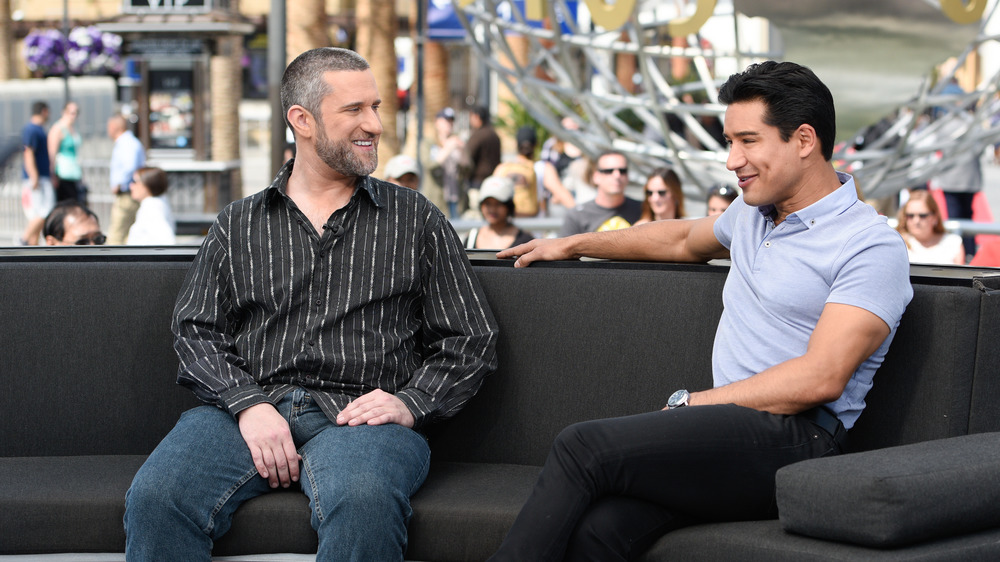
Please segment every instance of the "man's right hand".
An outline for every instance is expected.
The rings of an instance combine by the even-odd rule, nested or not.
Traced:
[[[270,403],[262,403],[243,410],[236,415],[241,434],[250,450],[256,468],[261,476],[267,479],[272,488],[277,488],[279,484],[283,487],[288,487],[291,482],[297,482],[299,478],[299,463],[302,457],[297,453],[287,422]]]

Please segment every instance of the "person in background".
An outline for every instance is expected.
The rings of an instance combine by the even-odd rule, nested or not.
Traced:
[[[420,153],[426,173],[421,185],[424,195],[451,218],[457,218],[460,214],[460,205],[463,193],[459,167],[464,148],[464,142],[454,131],[455,112],[452,108],[446,107],[437,113],[434,124],[436,134],[434,139],[425,139],[424,147]]]
[[[966,254],[961,237],[945,231],[940,209],[933,197],[927,190],[920,189],[910,191],[909,198],[899,211],[897,219],[897,228],[906,244],[910,263],[945,264],[965,264]]]
[[[707,207],[706,215],[711,216],[721,214],[733,203],[739,194],[736,188],[727,184],[718,184],[709,189],[706,201]]]
[[[624,154],[613,151],[608,151],[601,154],[590,167],[589,177],[596,188],[596,195],[594,199],[578,206],[565,216],[559,235],[563,237],[586,232],[597,232],[627,228],[639,220],[641,211],[641,202],[627,197],[624,192],[628,184],[628,161]]]
[[[527,242],[533,239],[532,235],[519,229],[511,220],[516,213],[514,180],[503,176],[491,176],[485,179],[480,189],[480,210],[487,224],[479,228],[473,228],[469,233],[466,243],[466,249],[484,249],[497,250],[504,249]]]
[[[128,122],[123,115],[114,115],[107,121],[107,132],[113,143],[109,169],[109,183],[114,199],[112,203],[108,240],[108,244],[120,245],[125,243],[129,229],[134,221],[139,203],[130,196],[130,187],[134,173],[145,164],[145,150],[142,144],[128,128]]]
[[[399,154],[391,158],[386,164],[384,171],[385,179],[395,184],[415,190],[420,192],[421,181],[418,163],[411,157],[403,154]]]
[[[296,149],[294,142],[287,142],[283,150],[283,158],[284,162],[293,159],[295,157]]]
[[[22,167],[22,207],[28,222],[21,238],[21,245],[37,245],[46,217],[55,206],[55,194],[50,175],[51,169],[46,132],[44,126],[49,118],[49,107],[45,102],[37,101],[32,104],[32,113],[27,124],[22,129],[23,162]]]
[[[653,170],[644,186],[644,197],[640,219],[634,224],[640,224],[660,220],[683,218],[686,216],[684,208],[684,198],[679,176],[670,167],[660,167]]]
[[[543,143],[539,159],[544,165],[541,179],[544,190],[543,205],[548,216],[555,217],[563,217],[576,206],[575,188],[587,182],[582,173],[577,173],[582,167],[585,171],[586,165],[570,166],[582,160],[583,153],[576,145],[563,139],[567,134],[556,131]],[[560,123],[564,131],[575,131],[579,129],[578,123],[570,116],[564,116]]]
[[[79,159],[79,151],[81,143],[81,135],[74,129],[80,108],[76,102],[71,101],[66,103],[61,116],[50,128],[48,134],[48,150],[53,168],[53,181],[57,202],[67,200],[78,200],[85,203],[86,199],[86,193],[81,191],[82,169]]]
[[[82,203],[76,200],[67,200],[57,204],[45,219],[43,230],[43,234],[46,245],[53,246],[96,245],[103,245],[107,238],[101,233],[98,218],[93,212]]]
[[[534,127],[528,125],[520,127],[516,133],[517,153],[515,160],[501,163],[494,171],[493,175],[510,178],[514,184],[514,201],[518,217],[530,217],[537,216],[540,209],[537,177],[535,171],[535,163],[534,156],[537,145],[537,134]]]
[[[139,203],[134,223],[130,227],[127,239],[127,245],[173,245],[176,241],[176,223],[168,200],[165,195],[168,188],[168,176],[162,169],[154,167],[143,167],[135,172],[130,191],[131,197]]]
[[[472,131],[465,145],[462,163],[462,167],[466,172],[467,181],[466,194],[469,204],[473,205],[478,199],[477,192],[482,182],[493,173],[495,169],[501,162],[502,152],[501,141],[492,124],[489,109],[484,106],[475,106],[470,110],[469,119]]]

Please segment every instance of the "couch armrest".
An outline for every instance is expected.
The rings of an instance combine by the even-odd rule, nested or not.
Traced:
[[[776,474],[776,493],[780,519],[784,530],[821,539],[841,541],[874,547],[893,547],[1000,526],[1000,448],[1000,433],[983,433],[800,462],[783,468]]]

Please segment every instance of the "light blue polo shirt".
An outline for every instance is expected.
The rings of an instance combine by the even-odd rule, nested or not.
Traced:
[[[872,386],[875,371],[881,365],[912,292],[906,246],[898,233],[870,206],[858,200],[853,177],[838,172],[842,187],[815,203],[790,215],[776,227],[770,217],[774,207],[750,207],[739,197],[715,223],[714,234],[730,251],[732,264],[723,292],[724,311],[718,327],[713,350],[713,374],[716,387],[739,381],[806,352],[808,341],[826,303],[840,303],[860,307],[880,317],[892,330],[880,347],[856,370],[839,399],[826,405],[836,413],[846,428],[851,428],[865,406],[864,398]]]

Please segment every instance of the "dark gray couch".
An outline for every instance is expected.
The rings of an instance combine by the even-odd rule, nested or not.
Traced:
[[[501,327],[498,370],[457,417],[430,430],[433,464],[426,484],[414,498],[408,560],[483,560],[499,543],[531,488],[555,434],[574,421],[656,410],[674,389],[710,386],[710,355],[727,266],[590,262],[539,264],[522,271],[489,256],[472,254],[474,267]],[[123,495],[137,467],[185,409],[197,404],[191,393],[175,385],[176,360],[168,327],[174,300],[194,249],[74,249],[0,250],[0,513],[0,554],[123,551]],[[869,397],[869,406],[850,436],[853,454],[786,467],[777,477],[781,520],[700,525],[674,532],[660,540],[643,559],[880,560],[995,559],[1000,556],[998,509],[986,510],[967,499],[996,493],[997,455],[984,452],[1000,450],[1000,346],[995,344],[1000,324],[1000,276],[992,270],[913,267],[914,297]],[[215,546],[216,555],[316,551],[306,497],[297,491],[279,491],[248,502],[237,512],[232,531]],[[897,517],[910,502],[918,508],[908,520]],[[956,480],[956,468],[973,467]]]

